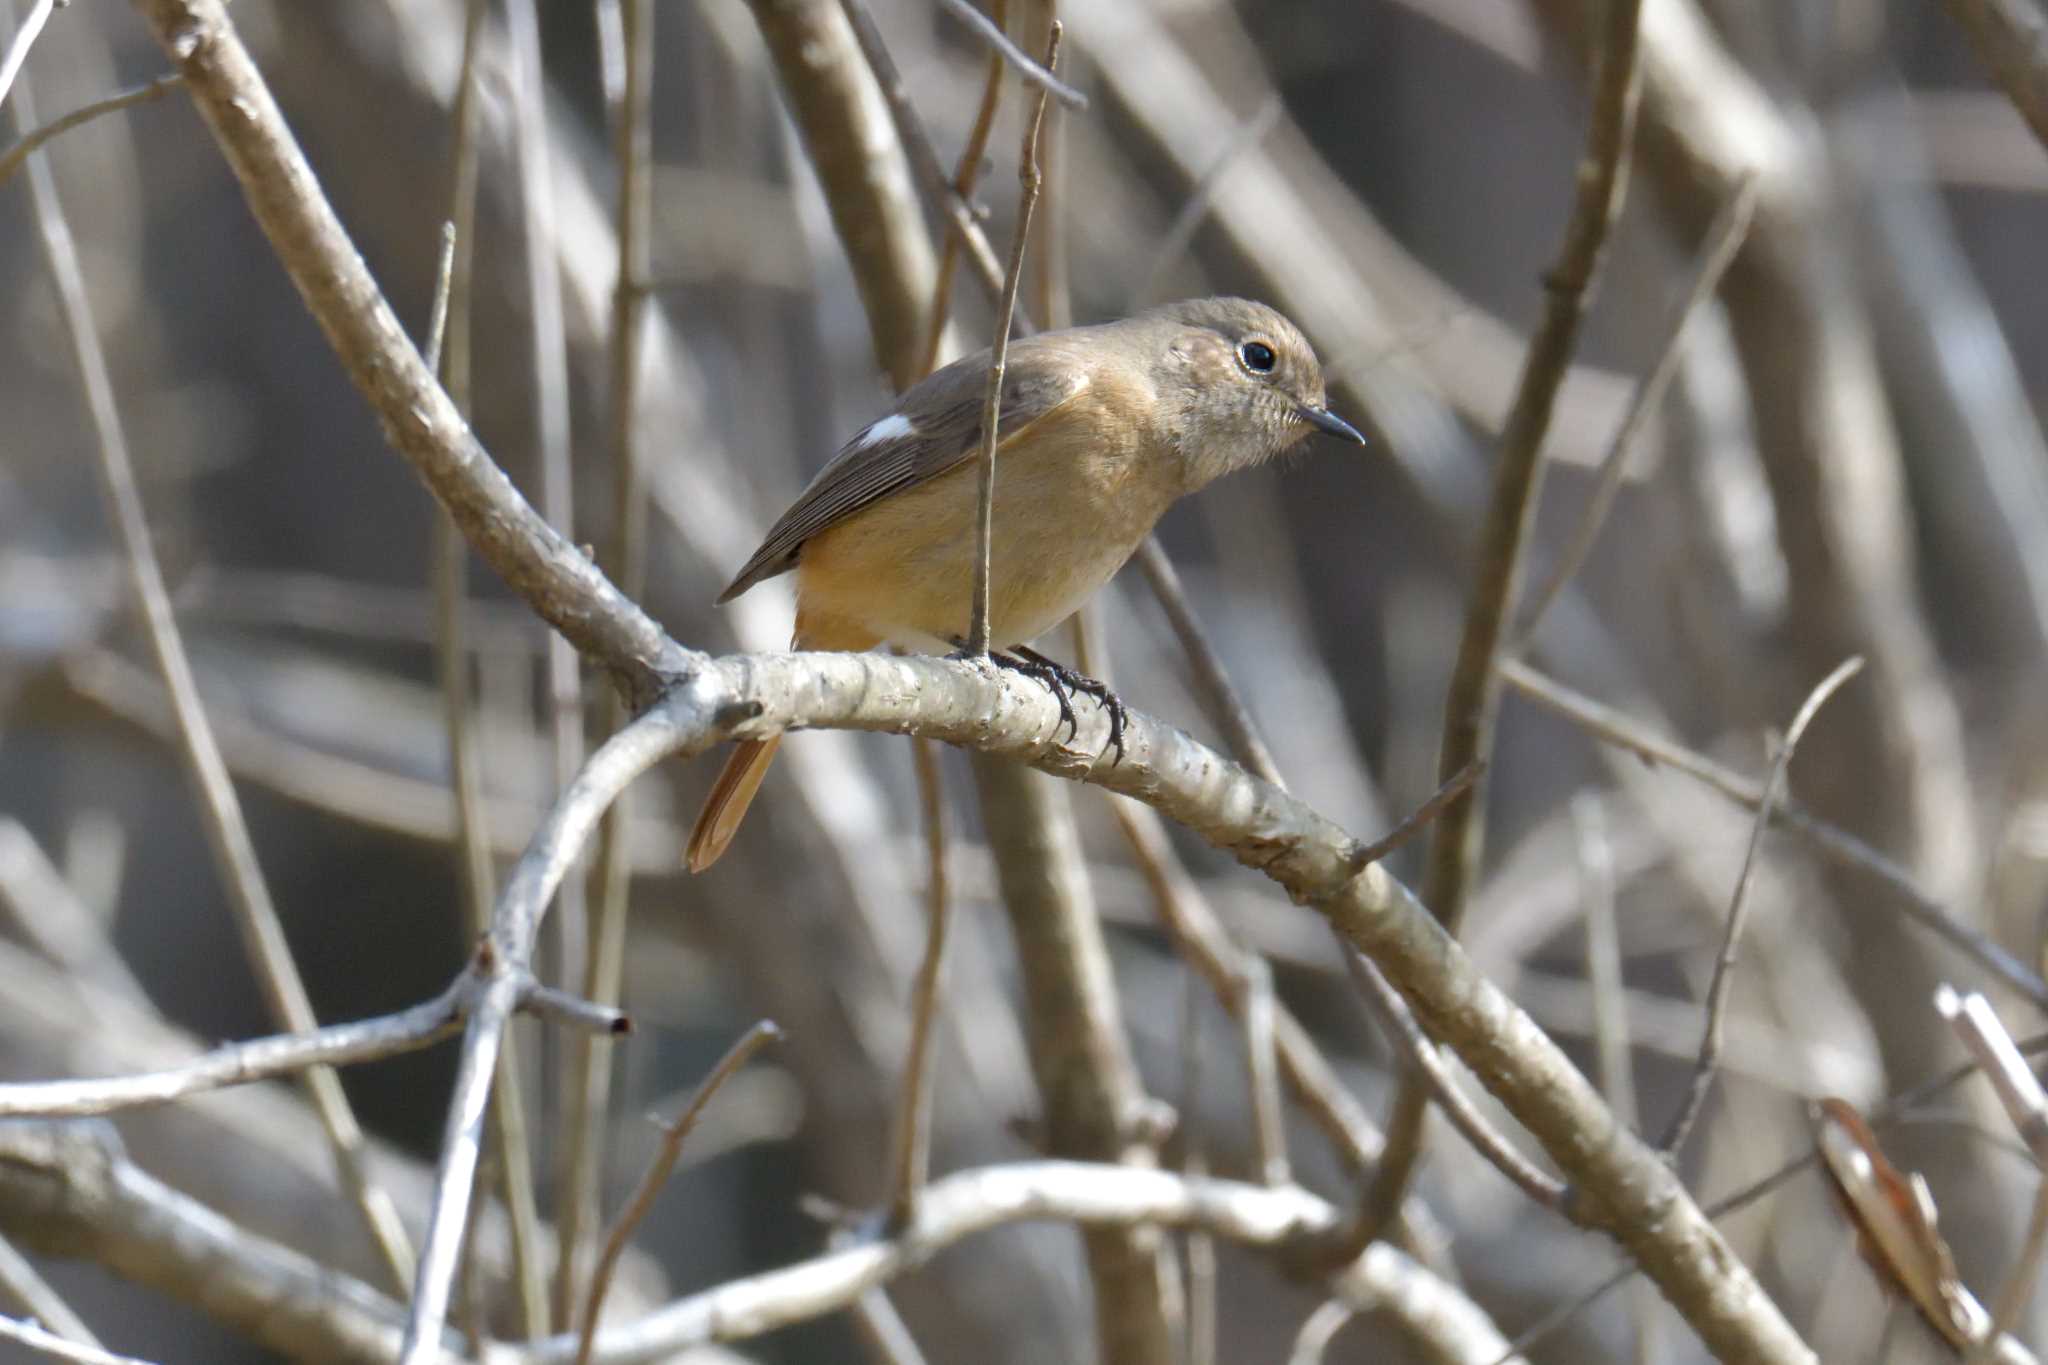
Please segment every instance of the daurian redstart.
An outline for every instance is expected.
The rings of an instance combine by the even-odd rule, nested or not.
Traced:
[[[1010,343],[999,412],[990,578],[990,640],[998,646],[1023,646],[1073,613],[1127,561],[1172,502],[1222,475],[1263,463],[1317,430],[1364,444],[1355,428],[1326,409],[1323,372],[1310,345],[1292,322],[1265,305],[1231,297],[1174,303],[1122,321],[1037,334]],[[955,650],[969,633],[977,519],[977,458],[990,361],[986,350],[944,366],[903,393],[894,409],[854,436],[817,475],[718,599],[721,605],[764,579],[795,569],[797,606],[792,648],[852,651],[888,643],[928,653]],[[776,738],[739,742],[708,797],[688,842],[687,866],[701,872],[727,849],[780,743]],[[1062,680],[1112,702],[1105,690],[1023,651],[1058,693]]]

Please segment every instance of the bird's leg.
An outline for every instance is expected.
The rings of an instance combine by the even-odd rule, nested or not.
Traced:
[[[1109,745],[1115,749],[1114,763],[1120,763],[1124,755],[1124,735],[1127,707],[1107,684],[1069,668],[1026,646],[1015,646],[1013,651],[1027,667],[1023,670],[1041,678],[1057,696],[1062,690],[1091,696],[1108,715],[1110,724]],[[1077,732],[1068,703],[1062,699],[1063,716],[1070,723],[1070,735]]]

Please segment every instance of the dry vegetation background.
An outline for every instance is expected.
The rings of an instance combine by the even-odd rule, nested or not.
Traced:
[[[1755,221],[1718,293],[1694,318],[1595,547],[1531,640],[1513,642],[1530,669],[1762,786],[1779,732],[1819,680],[1851,654],[1867,662],[1815,720],[1789,776],[1791,799],[1815,821],[1853,833],[1892,864],[1881,872],[1774,829],[1760,843],[1719,1074],[1677,1167],[1709,1203],[1810,1152],[1809,1099],[1877,1109],[1962,1058],[1931,1004],[1941,981],[1984,990],[2023,1036],[2048,995],[2048,458],[2032,395],[2048,376],[2048,157],[1988,76],[1960,22],[2003,7],[1933,0],[1648,0],[1625,205],[1544,448],[1530,585],[1557,560],[1697,271],[1708,227],[1753,175]],[[1070,12],[1062,75],[1090,97],[1052,114],[1047,188],[1023,304],[1038,319],[1120,316],[1148,302],[1225,291],[1290,313],[1319,346],[1336,407],[1373,434],[1363,453],[1329,443],[1177,508],[1160,539],[1290,789],[1337,825],[1374,839],[1437,788],[1445,701],[1476,566],[1499,436],[1576,189],[1603,5],[1592,0],[1085,0]],[[451,793],[431,503],[306,312],[184,89],[66,133],[48,145],[151,532],[196,678],[315,1014],[355,1019],[433,997],[474,938]],[[929,868],[909,743],[807,732],[790,744],[733,853],[710,875],[679,874],[681,833],[718,760],[666,763],[541,936],[540,975],[579,991],[602,902],[623,894],[622,998],[636,1031],[614,1050],[593,1167],[603,1220],[619,1209],[686,1095],[759,1018],[787,1037],[713,1098],[620,1273],[612,1323],[734,1278],[805,1261],[835,1235],[807,1194],[843,1211],[887,1199]],[[1287,1086],[1277,1118],[1254,1100],[1271,1065],[1258,1021],[1322,1055],[1369,1152],[1403,1064],[1311,912],[1183,830],[1116,821],[1121,797],[940,752],[954,902],[932,1068],[937,1176],[1058,1154],[1114,1158],[1057,1084],[1133,1103],[1113,1146],[1239,1182],[1299,1183],[1345,1218],[1372,1182]],[[26,173],[0,184],[0,1070],[9,1081],[123,1075],[280,1028],[246,959],[102,488],[94,431]],[[786,639],[781,585],[709,605],[810,472],[888,401],[890,306],[915,323],[943,230],[900,169],[880,176],[904,289],[881,307],[829,111],[801,137],[791,111],[867,78],[829,0],[670,0],[652,5],[650,209],[633,431],[645,466],[645,587],[635,595],[678,641],[719,656]],[[1617,1265],[1618,1247],[1531,1201],[1439,1121],[1429,1128],[1415,1201],[1391,1230],[1418,1259],[1410,1289],[1351,1283],[1349,1306],[1298,1254],[1311,1240],[1004,1224],[941,1250],[888,1284],[887,1298],[674,1359],[937,1362],[1482,1360]],[[407,1295],[342,1188],[312,1108],[287,1081],[122,1112],[101,1129],[6,1124],[0,1228],[109,1348],[156,1361],[389,1358]],[[1752,809],[1669,765],[1646,762],[1507,687],[1484,802],[1483,867],[1460,931],[1473,958],[1654,1142],[1682,1103]],[[475,430],[524,492],[614,566],[617,4],[492,0],[478,39],[473,277],[466,326]],[[464,6],[454,0],[239,0],[233,14],[322,185],[408,330],[424,338],[457,144]],[[583,670],[491,573],[472,564],[464,694],[500,880],[585,749],[618,721],[602,671]],[[1820,1359],[1953,1356],[1857,1259],[1839,1204],[1809,1166],[1720,1225]],[[1881,1128],[1900,1166],[1925,1172],[1964,1278],[1987,1303],[2016,1265],[2039,1175],[1982,1080],[1915,1095]],[[418,1240],[434,1182],[456,1048],[449,1045],[345,1072],[348,1099],[371,1136],[367,1162]],[[115,0],[77,0],[51,17],[8,101],[17,129],[170,69],[138,13]],[[1233,743],[1145,578],[1126,573],[1095,613],[1094,660],[1136,707],[1226,752]],[[948,168],[969,139],[988,51],[934,0],[871,0],[905,89]],[[513,1030],[538,1211],[596,1236],[573,1173],[581,1034],[524,1019]],[[1573,1315],[1526,1352],[1533,1361],[1703,1356],[1700,1336],[1642,1280]],[[502,1160],[491,1158],[452,1321],[518,1341],[537,1320],[517,1288]],[[1113,1009],[1077,1035],[1011,919],[1100,921]],[[1271,969],[1228,953],[1228,1009],[1162,926],[1161,896],[1198,899]],[[1008,75],[979,195],[998,257],[1009,240],[1027,88]],[[304,1313],[236,1297],[291,1247],[350,1278]],[[219,1212],[234,1235],[193,1262],[175,1228],[180,1194]],[[984,344],[992,309],[965,268],[954,287],[957,340]],[[1941,913],[2010,955],[2003,976],[1908,914]],[[15,1315],[63,1325],[10,1252],[0,1258]],[[1016,32],[1039,46],[1039,0],[1009,0]],[[1387,865],[1422,886],[1426,834]],[[1099,1341],[1092,1303],[1137,1305]],[[2048,1340],[2048,1314],[2021,1317],[2017,1335]]]

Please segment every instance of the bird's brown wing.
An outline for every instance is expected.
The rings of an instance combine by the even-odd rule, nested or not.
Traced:
[[[934,478],[978,454],[986,384],[972,382],[976,375],[986,376],[988,361],[985,351],[945,366],[905,393],[895,410],[857,433],[830,461],[771,529],[763,543],[716,601],[722,605],[759,582],[794,569],[805,541],[879,500]],[[1082,367],[1057,363],[1027,340],[1012,344],[1006,370],[998,424],[999,450],[1085,390],[1090,382]]]

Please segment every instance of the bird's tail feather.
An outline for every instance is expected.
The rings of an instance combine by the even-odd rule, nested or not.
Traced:
[[[700,811],[687,845],[686,866],[694,874],[707,869],[726,851],[745,816],[780,745],[781,736],[738,742],[715,782]]]

